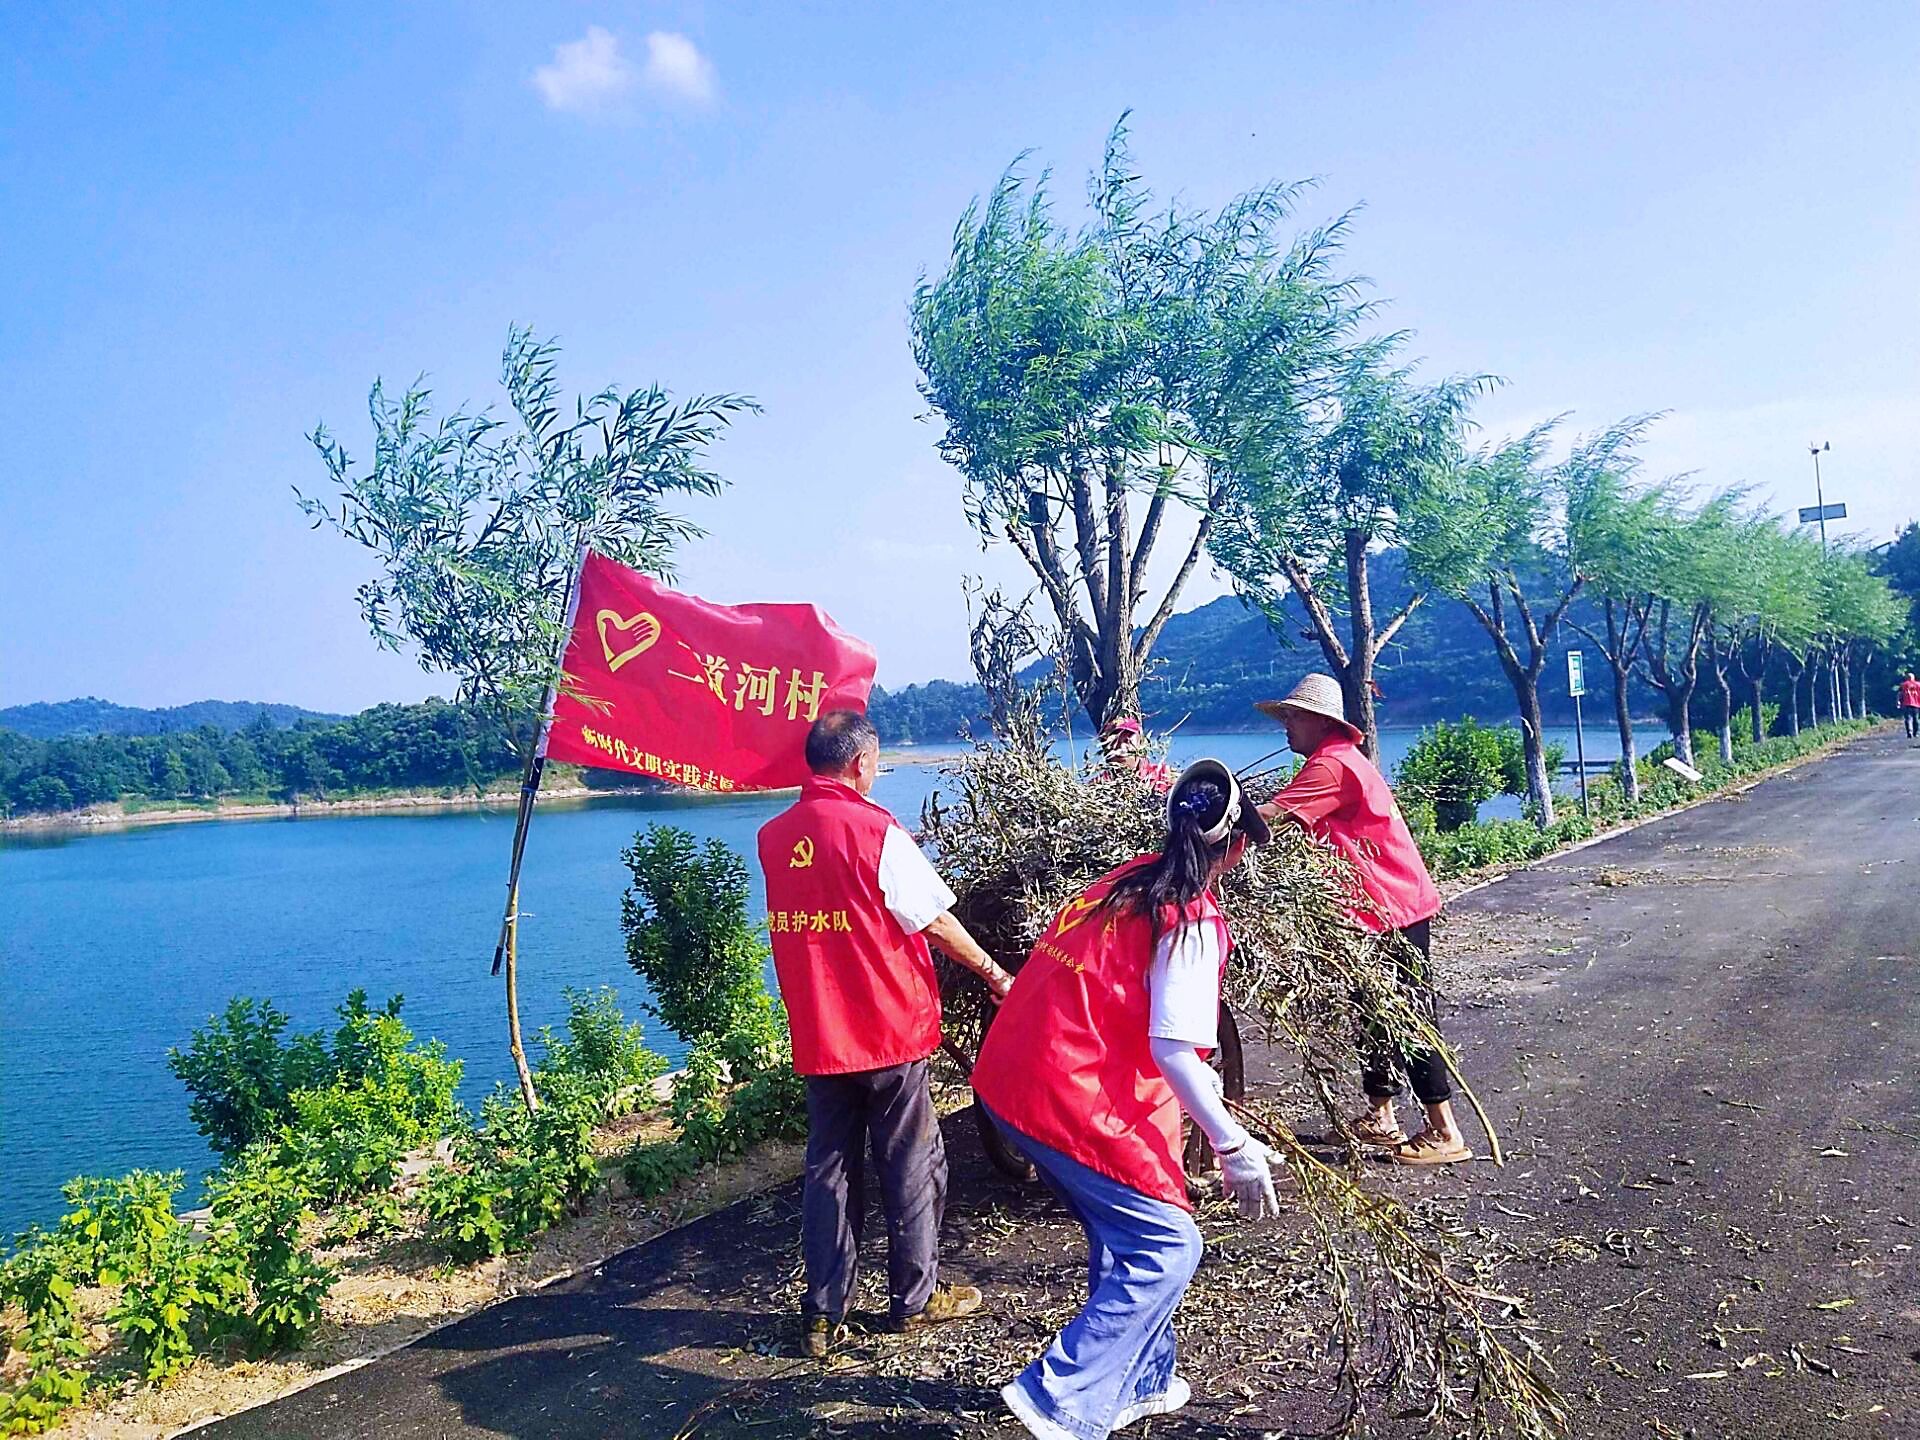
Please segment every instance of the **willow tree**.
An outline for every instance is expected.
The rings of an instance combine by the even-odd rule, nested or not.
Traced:
[[[912,306],[912,344],[924,396],[943,425],[938,450],[963,475],[965,514],[986,543],[1010,543],[1034,573],[1063,635],[1069,680],[1095,726],[1138,709],[1140,678],[1162,629],[1206,548],[1237,446],[1265,427],[1285,426],[1300,396],[1325,372],[1359,312],[1351,283],[1335,275],[1342,224],[1284,237],[1300,186],[1271,185],[1243,194],[1213,214],[1155,205],[1130,164],[1123,117],[1089,186],[1091,219],[1076,229],[1058,220],[1045,173],[1030,181],[1014,166],[958,223],[945,273],[917,285]],[[1170,530],[1182,536],[1170,576],[1149,568]]]
[[[532,756],[549,687],[555,682],[567,593],[581,545],[653,575],[671,579],[674,548],[701,531],[671,507],[677,499],[718,494],[722,482],[706,463],[707,449],[737,414],[757,407],[734,394],[699,395],[675,403],[658,385],[621,392],[611,387],[566,406],[556,374],[558,346],[518,326],[510,331],[501,367],[511,417],[462,408],[435,418],[430,390],[418,381],[395,400],[377,380],[370,391],[371,463],[359,467],[325,425],[310,434],[335,494],[295,497],[316,528],[326,527],[372,552],[380,573],[357,592],[362,617],[383,649],[412,651],[423,671],[454,676],[460,698],[498,725],[525,766]],[[505,987],[510,1049],[523,1096],[530,1109],[538,1103],[519,1032],[517,980],[517,908],[509,896]]]
[[[1691,513],[1673,515],[1656,537],[1657,581],[1652,593],[1642,600],[1642,651],[1648,683],[1663,696],[1670,738],[1677,758],[1689,766],[1696,763],[1691,724],[1692,706],[1710,650],[1717,615],[1737,610],[1741,602],[1739,492],[1729,491],[1714,495]]]
[[[1600,527],[1634,462],[1631,454],[1653,417],[1634,417],[1576,443],[1564,460],[1549,464],[1544,455],[1555,421],[1495,448],[1475,453],[1459,468],[1454,501],[1461,519],[1447,531],[1453,547],[1434,546],[1427,560],[1435,588],[1458,598],[1485,630],[1514,692],[1522,736],[1530,814],[1543,829],[1555,823],[1555,803],[1547,764],[1539,686],[1560,625],[1584,585],[1589,555],[1600,550]]]
[[[1869,657],[1896,636],[1904,618],[1904,607],[1882,576],[1875,573],[1867,555],[1846,548],[1833,552],[1822,574],[1822,618],[1829,636],[1840,714],[1847,718],[1865,718],[1869,712],[1864,686]]]
[[[1455,377],[1427,387],[1414,383],[1410,370],[1386,364],[1398,339],[1356,349],[1324,392],[1290,423],[1256,434],[1238,456],[1209,545],[1241,595],[1260,608],[1277,630],[1288,590],[1298,598],[1327,665],[1341,684],[1346,718],[1363,732],[1368,755],[1378,754],[1373,674],[1380,653],[1419,606],[1461,545],[1456,530],[1468,514],[1456,494],[1469,406],[1494,380],[1487,376]],[[1385,618],[1376,614],[1369,566],[1384,545],[1404,548],[1412,592]]]
[[[1571,624],[1596,647],[1608,667],[1620,757],[1617,771],[1627,805],[1638,806],[1640,795],[1636,743],[1631,712],[1631,683],[1638,670],[1649,601],[1658,582],[1658,540],[1676,503],[1669,483],[1634,489],[1632,457],[1622,454],[1612,476],[1596,478],[1590,507],[1590,537],[1583,569],[1596,624],[1570,620]]]
[[[1811,544],[1783,529],[1777,518],[1769,517],[1766,524],[1752,530],[1748,536],[1749,560],[1754,568],[1753,609],[1733,648],[1733,668],[1745,686],[1750,710],[1750,737],[1756,745],[1765,737],[1764,695],[1767,676],[1774,658],[1795,655],[1806,642],[1816,622],[1815,583],[1818,555]],[[1798,735],[1797,683],[1784,711],[1789,732]]]

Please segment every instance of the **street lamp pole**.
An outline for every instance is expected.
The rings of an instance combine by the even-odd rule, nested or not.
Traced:
[[[1819,512],[1819,523],[1823,557],[1827,551],[1826,516],[1820,470],[1819,456],[1823,450],[1830,451],[1830,442],[1820,444],[1810,444],[1809,448],[1813,459],[1816,477],[1816,500]]]

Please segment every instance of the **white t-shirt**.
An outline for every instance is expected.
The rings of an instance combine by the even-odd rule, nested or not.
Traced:
[[[879,867],[879,884],[886,907],[909,934],[919,933],[952,906],[956,898],[908,833],[895,824],[885,832]]]
[[[1208,920],[1178,925],[1157,941],[1149,971],[1150,1003],[1149,1037],[1209,1049],[1218,1048],[1219,981],[1222,958],[1219,925]]]

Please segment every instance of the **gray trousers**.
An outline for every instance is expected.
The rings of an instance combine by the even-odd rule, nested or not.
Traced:
[[[929,1063],[925,1059],[881,1070],[806,1078],[809,1136],[805,1160],[802,1225],[806,1290],[802,1314],[842,1320],[855,1285],[865,1210],[865,1156],[870,1139],[888,1233],[888,1269],[891,1319],[900,1320],[924,1308],[937,1280],[939,1233],[944,1212],[948,1175],[944,1145],[929,1088]]]

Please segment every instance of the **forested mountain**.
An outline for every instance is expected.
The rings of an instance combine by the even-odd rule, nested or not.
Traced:
[[[51,703],[44,702],[0,708],[0,728],[40,740],[66,736],[155,736],[187,732],[210,726],[225,733],[240,730],[264,713],[277,726],[291,726],[302,721],[335,722],[345,717],[283,704],[236,701],[203,700],[173,707],[150,709],[123,706],[91,697]]]

